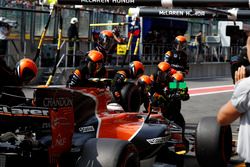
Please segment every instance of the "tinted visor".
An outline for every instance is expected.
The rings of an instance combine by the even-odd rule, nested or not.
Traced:
[[[88,66],[90,74],[93,74],[99,71],[103,65],[103,63],[101,62],[94,62],[90,61]]]
[[[111,45],[112,41],[110,38],[103,34],[100,34],[99,39],[99,45],[100,45],[105,49],[109,49]]]
[[[34,72],[31,70],[27,68],[26,67],[23,71],[22,77],[22,81],[26,83],[31,81],[35,76]]]
[[[168,80],[169,79],[170,71],[168,70],[165,72],[159,71],[158,74],[158,81],[160,82],[164,82]]]
[[[177,51],[182,50],[184,50],[186,48],[187,44],[186,42],[182,43],[181,42],[179,43],[175,43],[175,47]]]

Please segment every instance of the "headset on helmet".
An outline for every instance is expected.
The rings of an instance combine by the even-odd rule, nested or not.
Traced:
[[[109,49],[112,44],[113,36],[113,34],[111,30],[105,30],[101,31],[99,35],[98,44],[105,49]]]
[[[134,61],[130,63],[129,66],[130,72],[132,77],[134,78],[141,77],[139,76],[143,75],[144,71],[144,65],[139,61]]]
[[[34,61],[28,58],[23,58],[25,59],[21,59],[16,65],[16,69],[17,75],[22,82],[27,83],[31,81],[31,80],[35,78],[38,72],[38,71],[37,67]]]
[[[78,23],[78,19],[75,17],[71,18],[71,19],[70,23],[73,24],[74,24]]]

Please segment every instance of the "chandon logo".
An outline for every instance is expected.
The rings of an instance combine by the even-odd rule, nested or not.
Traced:
[[[69,98],[59,97],[57,98],[44,98],[43,102],[43,106],[46,107],[69,107],[73,106],[73,100]]]
[[[0,106],[0,114],[5,114],[22,115],[26,115],[43,116],[48,116],[48,110],[44,108],[39,108],[19,107],[15,107],[11,108],[7,106]]]

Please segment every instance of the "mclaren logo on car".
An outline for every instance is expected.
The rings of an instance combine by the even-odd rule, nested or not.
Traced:
[[[36,107],[37,108],[29,107],[11,107],[0,105],[0,114],[9,115],[21,115],[26,116],[24,115],[37,116],[48,116],[48,109],[44,108],[40,108]]]

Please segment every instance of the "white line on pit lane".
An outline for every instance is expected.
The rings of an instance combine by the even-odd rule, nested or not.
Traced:
[[[233,92],[233,90],[225,90],[223,91],[216,91],[212,92],[200,93],[194,94],[190,94],[190,96],[196,96],[205,95],[214,94],[228,92]]]

